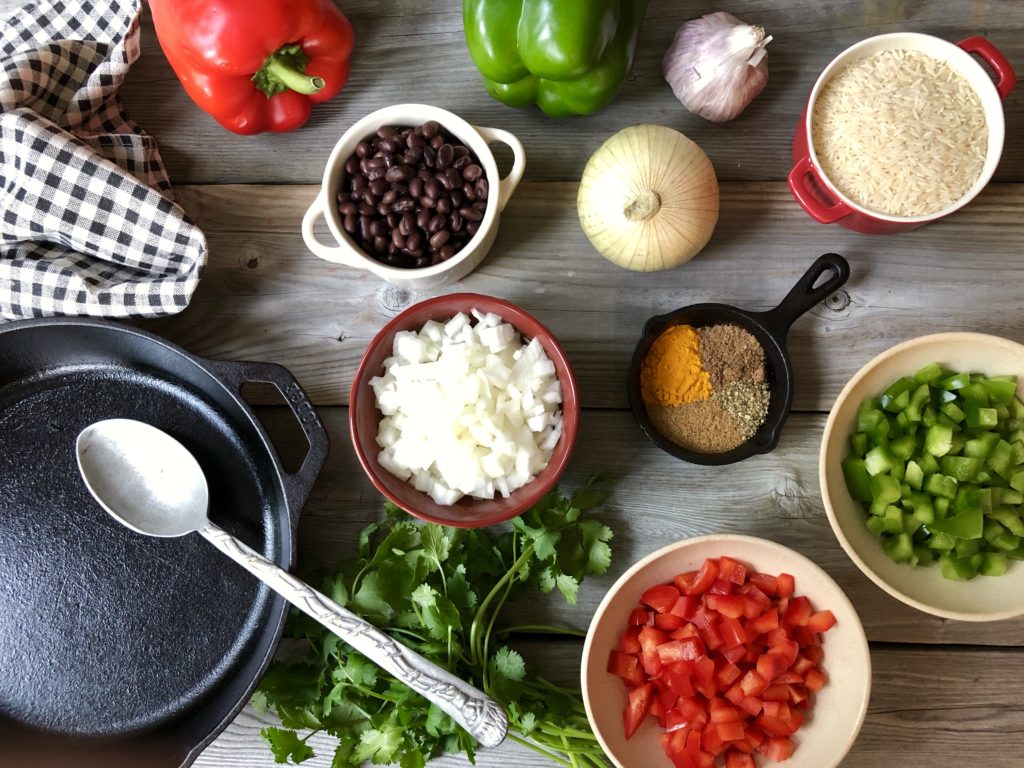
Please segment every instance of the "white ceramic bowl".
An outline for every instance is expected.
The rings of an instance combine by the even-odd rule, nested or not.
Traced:
[[[401,104],[384,108],[368,115],[349,128],[337,142],[327,161],[320,192],[307,211],[302,222],[302,233],[307,248],[322,259],[358,269],[366,270],[389,282],[417,289],[424,289],[454,282],[467,275],[481,263],[493,244],[497,234],[501,213],[522,178],[525,166],[525,150],[516,137],[505,130],[473,126],[453,113],[433,106],[417,104]],[[344,166],[358,143],[374,133],[382,126],[416,126],[433,119],[459,140],[477,156],[490,186],[488,204],[478,232],[461,251],[443,263],[417,269],[403,269],[386,265],[364,252],[344,230],[336,199],[345,177]],[[513,167],[506,177],[500,178],[494,157],[488,145],[493,143],[506,143],[513,151]],[[329,229],[337,243],[334,247],[325,245],[316,238],[314,226],[321,216],[325,218]]]
[[[850,496],[843,477],[841,462],[848,452],[848,437],[853,432],[858,407],[864,399],[876,396],[899,377],[912,374],[933,361],[952,370],[990,375],[1013,374],[1020,377],[1017,394],[1024,394],[1024,345],[994,336],[976,333],[944,333],[920,337],[894,346],[868,362],[850,381],[837,398],[826,423],[819,458],[819,480],[827,515],[840,544],[863,573],[889,594],[922,611],[942,617],[966,621],[992,621],[1024,615],[1024,563],[1013,562],[1005,575],[998,577],[977,577],[964,583],[943,579],[938,565],[915,568],[893,562],[883,551],[877,539],[865,526],[866,513],[862,505]]]
[[[807,596],[817,610],[831,609],[838,623],[822,636],[825,656],[822,666],[830,681],[816,696],[806,721],[792,739],[797,747],[785,768],[835,768],[855,741],[866,715],[871,683],[871,663],[867,641],[857,613],[845,594],[827,573],[804,556],[780,544],[750,536],[719,534],[683,540],[658,550],[632,566],[614,584],[601,603],[590,625],[583,652],[581,683],[588,718],[598,740],[613,763],[620,768],[672,768],[658,739],[663,730],[649,717],[631,739],[625,740],[622,716],[627,700],[627,688],[621,679],[606,671],[610,651],[615,648],[642,593],[652,585],[670,582],[676,574],[699,568],[704,559],[727,555],[760,572],[771,574],[788,573],[795,577],[796,594]]]

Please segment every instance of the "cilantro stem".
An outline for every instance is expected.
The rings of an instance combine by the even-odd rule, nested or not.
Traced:
[[[573,768],[571,763],[567,760],[559,756],[555,753],[541,746],[533,740],[526,738],[521,738],[513,733],[509,733],[508,738],[513,741],[526,747],[559,764],[569,768]]]
[[[562,726],[552,726],[542,721],[537,723],[536,728],[541,731],[555,736],[560,736],[564,739],[567,736],[574,738],[585,739],[592,742],[594,739],[593,733]]]
[[[310,738],[323,730],[322,728],[318,728],[312,731],[304,737],[300,738],[300,741],[304,743]]]
[[[587,637],[585,631],[569,627],[562,627],[551,625],[519,625],[500,628],[494,633],[498,636],[505,637],[515,634],[542,634],[563,635],[569,637]]]
[[[487,668],[487,658],[484,652],[485,646],[483,641],[484,625],[487,620],[487,612],[491,604],[516,575],[521,567],[533,556],[535,547],[531,543],[522,553],[492,589],[481,603],[474,617],[470,631],[470,651],[475,664]],[[514,540],[518,542],[518,537]]]

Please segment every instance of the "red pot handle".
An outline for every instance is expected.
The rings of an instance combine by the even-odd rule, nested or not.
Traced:
[[[833,223],[851,213],[852,209],[841,201],[833,201],[824,194],[824,185],[810,160],[809,156],[805,155],[798,161],[788,176],[788,186],[793,196],[805,211],[818,222],[825,224]],[[809,178],[815,182],[816,190],[812,190],[807,183]]]
[[[957,45],[967,52],[976,54],[995,72],[997,79],[995,84],[997,91],[1002,99],[1006,99],[1014,88],[1017,80],[1016,75],[1010,63],[996,47],[983,36],[972,36],[958,42]]]

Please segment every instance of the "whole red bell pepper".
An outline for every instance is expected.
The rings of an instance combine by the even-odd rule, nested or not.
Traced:
[[[351,24],[331,0],[149,0],[157,37],[169,62],[191,99],[229,130],[242,134],[292,130],[306,123],[314,103],[324,102],[338,93],[347,80],[354,36]]]

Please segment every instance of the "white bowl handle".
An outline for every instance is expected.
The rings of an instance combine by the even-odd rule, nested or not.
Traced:
[[[321,243],[317,238],[313,230],[316,220],[325,215],[323,207],[324,195],[318,194],[304,215],[301,230],[306,247],[318,257],[327,261],[359,269],[367,269],[366,265],[351,254],[350,249],[345,246],[328,247]]]
[[[497,204],[497,208],[499,212],[503,210],[522,178],[525,168],[525,150],[521,142],[510,132],[500,129],[474,126],[476,130],[488,144],[495,143],[504,143],[512,149],[513,155],[513,166],[508,175],[500,180]]]

